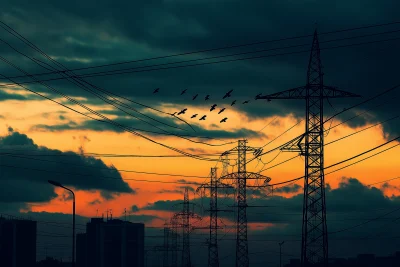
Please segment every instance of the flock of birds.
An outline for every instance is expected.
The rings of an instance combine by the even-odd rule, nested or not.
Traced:
[[[175,116],[175,115],[179,116],[180,115],[186,114],[187,108],[182,109],[182,110],[171,115]],[[231,92],[232,94],[233,90],[231,90],[226,93],[225,94],[222,99],[225,99],[231,97]],[[210,109],[210,113],[211,112],[216,109],[217,105],[218,104],[213,104]],[[199,120],[201,121],[206,120],[207,116],[208,115],[203,115]],[[224,123],[228,120],[227,116],[220,121],[220,123]],[[227,108],[221,108],[218,113],[219,114],[223,113],[226,109]],[[200,94],[197,94],[192,97],[192,100],[196,100],[199,95]],[[205,97],[205,101],[210,100],[210,95],[206,95]],[[191,120],[192,119],[196,118],[199,114],[194,114],[191,116]],[[158,93],[160,89],[158,88],[153,91],[153,95],[154,94]],[[236,104],[237,100],[233,100],[230,106],[232,106]],[[180,95],[184,95],[186,93],[187,89],[186,89],[182,91]],[[251,101],[247,100],[242,103],[243,104],[247,104]],[[254,99],[258,99],[261,95],[262,94],[258,94]]]

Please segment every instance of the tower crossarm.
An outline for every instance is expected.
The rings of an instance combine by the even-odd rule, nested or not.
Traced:
[[[303,140],[305,136],[305,134],[303,134],[299,136],[286,143],[285,145],[280,148],[281,151],[286,152],[297,152],[301,154],[302,155],[304,155],[304,143],[302,143]]]
[[[319,88],[320,85],[316,85],[310,84],[308,85],[291,89],[272,94],[267,95],[259,96],[255,99],[262,99],[270,101],[270,100],[275,99],[306,99],[307,97],[307,89],[315,89]],[[360,95],[337,89],[337,87],[323,85],[323,98],[335,98],[356,97],[360,97]]]
[[[263,180],[268,182],[272,179],[270,177],[262,175],[262,174],[251,172],[246,172],[246,176],[245,179],[250,180],[261,179],[265,179]],[[237,179],[238,175],[238,173],[231,173],[222,177],[219,178],[221,179]]]

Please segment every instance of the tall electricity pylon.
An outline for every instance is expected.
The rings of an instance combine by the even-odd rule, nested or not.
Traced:
[[[237,214],[236,237],[236,267],[248,267],[249,265],[248,251],[247,230],[247,214],[246,210],[247,206],[247,180],[252,179],[264,179],[265,183],[269,182],[271,178],[261,175],[257,173],[247,172],[246,167],[247,164],[246,159],[246,155],[248,151],[256,152],[260,151],[260,148],[255,148],[247,146],[247,140],[238,140],[238,146],[230,150],[229,152],[238,152],[237,165],[237,173],[232,173],[220,178],[223,179],[236,179],[237,195]]]
[[[358,97],[358,95],[343,91],[331,86],[325,86],[323,82],[323,74],[320,56],[320,50],[317,31],[315,30],[308,67],[307,76],[307,82],[305,86],[300,87],[269,95],[258,97],[255,99],[266,99],[269,101],[272,99],[306,99],[306,125],[305,134],[296,140],[298,148],[294,149],[295,145],[289,145],[288,150],[297,151],[305,156],[305,178],[304,187],[303,210],[302,240],[301,261],[302,266],[327,266],[328,262],[328,242],[326,216],[325,187],[324,176],[324,138],[323,113],[324,99],[333,98],[354,97]],[[304,138],[305,140],[304,144],[300,144]]]
[[[163,266],[165,267],[169,267],[169,258],[170,246],[169,242],[170,234],[170,229],[166,223],[164,226],[164,238],[163,255]]]
[[[209,224],[210,237],[208,243],[208,267],[219,267],[218,244],[218,231],[221,227],[218,226],[218,212],[223,210],[218,209],[217,200],[218,202],[218,189],[225,188],[232,188],[232,186],[225,184],[221,183],[217,177],[217,168],[211,168],[210,177],[210,183],[201,185],[197,190],[209,188],[210,190],[210,209],[208,210],[210,213],[210,226]]]
[[[174,214],[173,219],[179,219],[183,220],[181,225],[183,230],[182,243],[182,266],[185,267],[191,267],[190,246],[190,236],[191,228],[190,219],[193,218],[201,219],[200,217],[195,214],[193,213],[195,212],[190,211],[190,206],[188,188],[185,188],[184,197],[183,207],[182,211]]]
[[[171,251],[172,253],[171,258],[171,267],[178,266],[178,224],[176,220],[176,218],[171,218],[171,233],[170,231],[171,239]]]

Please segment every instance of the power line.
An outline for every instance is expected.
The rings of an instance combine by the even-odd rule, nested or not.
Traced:
[[[194,156],[191,154],[175,148],[164,144],[154,140],[148,137],[134,131],[130,127],[126,127],[114,121],[109,119],[105,116],[100,114],[93,110],[63,94],[57,90],[53,88],[46,86],[47,87],[58,92],[60,94],[67,98],[71,101],[83,107],[92,113],[96,115],[105,119],[105,121],[98,119],[94,118],[76,110],[50,98],[45,96],[30,89],[16,82],[11,79],[8,79],[11,81],[27,90],[56,103],[71,110],[87,117],[93,120],[101,122],[106,122],[111,124],[125,131],[133,134],[143,138],[151,142],[159,145],[179,153],[193,158],[210,161],[214,161],[216,160]],[[0,60],[7,62],[9,64],[13,65],[12,63],[7,61],[7,60],[0,56]],[[0,76],[7,77],[1,74],[0,74]]]
[[[130,60],[126,61],[107,64],[70,69],[69,71],[75,71],[89,69],[100,68],[110,66],[120,65],[139,62],[159,59],[163,59],[173,57],[184,56],[194,54],[223,50],[242,47],[251,46],[268,43],[284,41],[299,39],[313,36],[311,33],[306,35],[294,36],[262,41],[236,45],[224,46],[217,48],[206,49],[194,51],[175,54],[155,57],[148,58],[136,60]],[[400,22],[388,22],[390,23],[375,24],[358,27],[336,30],[319,33],[321,35],[331,34],[345,32],[353,31],[372,28],[388,26],[393,25],[400,24]],[[67,71],[61,71],[57,72],[52,70],[51,72],[34,74],[35,76],[39,76],[44,75],[53,74]],[[12,28],[2,21],[0,23],[4,25],[0,26],[7,31],[9,31],[3,27],[6,27],[11,30],[15,32]],[[12,78],[21,78],[27,76],[13,76]]]
[[[200,141],[196,141],[185,137],[181,135],[169,132],[143,119],[138,117],[115,105],[115,102],[116,101],[120,102],[123,106],[133,110],[138,113],[149,118],[168,126],[176,128],[183,130],[181,128],[169,125],[140,112],[135,109],[112,97],[115,101],[113,101],[107,98],[105,98],[101,95],[96,93],[80,82],[75,83],[71,81],[71,82],[84,90],[93,94],[107,103],[111,105],[126,114],[150,125],[160,130],[166,134],[185,139],[185,140],[196,143],[199,143],[211,146],[220,146],[228,144],[232,144],[232,142],[227,143],[223,144],[211,144]],[[61,94],[60,91],[54,89],[54,88],[44,84],[42,81],[35,80],[39,83],[56,92],[72,102],[79,105],[92,113],[96,114],[97,116],[102,117],[100,113],[94,113],[94,111],[90,109],[64,94]],[[0,40],[7,45],[16,52],[31,60],[37,64],[37,62],[30,57],[16,49],[12,45],[5,41],[0,38]],[[87,82],[80,78],[78,80],[82,81],[97,90],[104,92],[109,92],[104,90],[99,87]],[[56,61],[51,59],[48,55],[35,46],[35,50],[38,51],[51,60],[57,64],[61,64]],[[28,73],[10,63],[10,62],[3,60],[3,61],[16,68],[22,72],[28,75]],[[69,77],[63,77],[69,80],[73,79],[74,82],[76,77],[67,76]],[[190,126],[194,130],[192,126],[185,121],[177,117],[176,117],[184,122]],[[30,75],[32,79],[34,75]],[[107,117],[108,122],[110,120]],[[103,118],[106,118],[104,115]]]
[[[308,53],[311,51],[309,50],[303,50],[291,52],[282,53],[257,56],[247,57],[232,59],[216,61],[199,63],[183,65],[175,66],[154,68],[138,70],[129,70],[121,71],[117,73],[107,73],[91,74],[87,74],[79,76],[75,76],[74,78],[80,78],[99,77],[113,75],[118,75],[132,73],[138,73],[154,71],[162,70],[175,69],[198,66],[217,64],[241,61],[258,59],[278,56],[300,54],[304,53]],[[400,39],[400,36],[395,38],[391,38],[380,40],[364,42],[335,46],[330,47],[320,48],[320,50],[328,50],[342,48],[350,47],[368,44],[372,44],[390,41],[395,41]],[[47,81],[53,81],[67,79],[64,77],[59,78],[53,78],[38,80],[42,82]],[[23,81],[19,84],[27,84],[36,83],[36,81]],[[15,84],[4,84],[4,86],[10,86]],[[143,68],[148,68],[153,66],[146,66]],[[200,60],[209,60],[210,58],[205,59]],[[167,64],[171,64],[173,63],[164,63]],[[228,56],[233,56],[232,54]],[[174,63],[175,64],[179,63]]]
[[[358,154],[354,156],[333,164],[326,167],[324,167],[324,170],[335,166],[346,162],[361,156],[365,154],[373,151],[379,148],[397,140],[400,139],[400,136],[397,137],[392,139],[384,143],[373,148]],[[256,186],[259,187],[267,187],[279,185],[297,181],[304,178],[304,175],[300,177],[289,180],[277,183],[266,185],[268,186]],[[378,152],[374,154],[357,162],[358,163],[359,162],[373,157],[389,150],[400,145],[400,143],[398,144],[393,146],[380,152]],[[357,163],[355,163],[351,163],[353,164],[350,164],[325,174],[326,175],[348,167],[353,165]],[[251,187],[253,186],[249,186],[247,187]]]

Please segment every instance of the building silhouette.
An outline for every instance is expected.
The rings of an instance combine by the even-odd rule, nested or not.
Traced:
[[[72,265],[72,263],[70,262],[64,262],[51,257],[46,257],[46,259],[44,259],[36,263],[36,267],[71,267]]]
[[[105,267],[144,267],[144,223],[133,223],[125,221],[113,219],[105,221],[101,218],[92,218],[86,227],[86,234],[77,234],[77,267],[88,267],[92,266]]]
[[[86,233],[79,233],[81,234],[77,234],[76,241],[76,248],[77,246],[76,255],[76,267],[84,267],[88,266],[87,263],[87,244]]]
[[[36,264],[36,236],[37,226],[36,221],[18,219],[9,217],[11,218],[0,218],[0,249],[1,267],[34,267]]]

